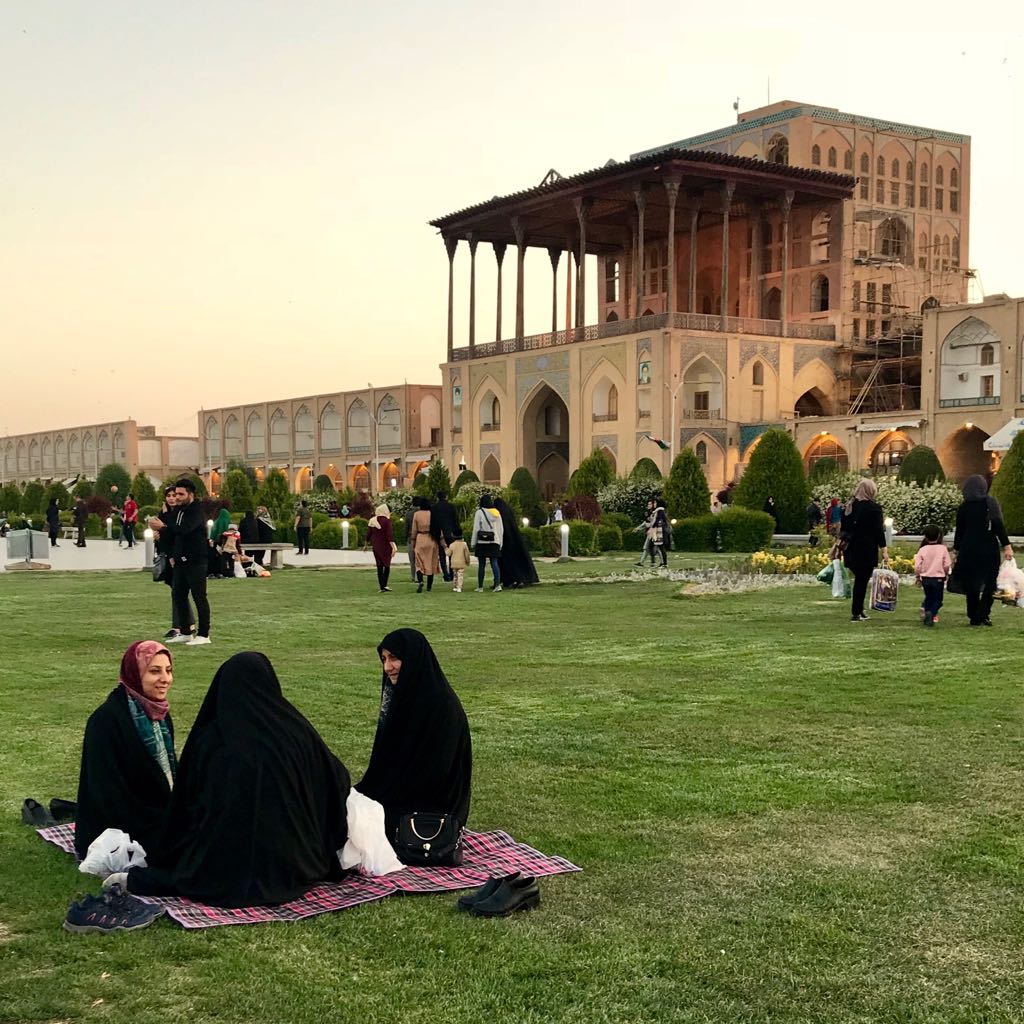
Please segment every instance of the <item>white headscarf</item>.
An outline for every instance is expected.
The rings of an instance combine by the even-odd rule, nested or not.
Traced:
[[[874,500],[877,493],[877,486],[874,480],[867,478],[862,478],[856,488],[850,501],[846,504],[845,508],[846,514],[852,514],[854,501]]]
[[[381,504],[374,510],[374,516],[368,521],[368,527],[380,529],[381,525],[379,521],[381,517],[390,519],[390,510],[386,504]]]

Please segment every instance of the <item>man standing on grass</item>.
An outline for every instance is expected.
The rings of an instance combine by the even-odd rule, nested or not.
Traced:
[[[139,507],[131,493],[129,493],[123,507],[122,514],[122,530],[127,543],[129,549],[135,546],[135,537],[134,533],[136,524],[138,520]]]
[[[76,503],[73,516],[74,522],[77,529],[77,537],[75,546],[83,548],[86,547],[85,532],[89,514],[85,501],[80,498]]]
[[[189,620],[189,594],[195,603],[198,621],[196,635],[190,638],[184,633],[167,641],[199,645],[210,644],[210,608],[207,596],[207,573],[208,557],[207,526],[201,505],[195,500],[195,485],[190,478],[182,478],[175,483],[175,507],[166,516],[167,521],[156,518],[150,520],[151,527],[166,534],[173,565],[172,596],[175,606],[175,620],[179,625]]]

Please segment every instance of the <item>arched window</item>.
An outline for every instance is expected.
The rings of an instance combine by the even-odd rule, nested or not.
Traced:
[[[293,425],[294,437],[294,451],[298,454],[310,454],[314,448],[314,420],[306,407],[302,406],[295,416]]]
[[[809,471],[817,461],[823,458],[830,458],[835,460],[844,471],[848,468],[848,454],[833,436],[827,434],[820,437],[812,444],[805,457],[806,466]]]
[[[951,243],[951,253],[952,263],[954,267],[959,267],[960,259],[960,241],[958,236],[953,236]]]
[[[95,441],[91,433],[87,433],[84,437],[83,442],[83,465],[86,470],[90,470],[96,472],[99,468],[96,464],[96,450]]]
[[[78,470],[82,468],[82,463],[81,444],[77,435],[72,435],[69,442],[69,457],[70,469]]]
[[[272,415],[270,423],[270,455],[275,456],[287,455],[290,449],[289,438],[289,426],[283,410],[277,409]]]
[[[767,150],[767,161],[774,164],[788,165],[789,161],[789,148],[788,139],[782,135],[776,135],[770,140]]]
[[[944,184],[944,168],[941,166],[937,166],[935,170],[935,185],[940,186]]]
[[[206,443],[206,456],[208,460],[219,460],[221,457],[221,432],[220,425],[215,417],[210,416],[207,420],[204,431]]]
[[[354,468],[353,477],[353,489],[359,492],[365,492],[369,490],[370,486],[370,474],[368,468],[364,463]]]
[[[848,149],[844,151],[843,164],[844,170],[851,171],[853,170],[853,151]]]
[[[957,168],[950,168],[949,183],[950,188],[959,188],[959,174]]]
[[[113,438],[113,452],[115,461],[122,463],[126,462],[126,457],[124,435],[120,428],[115,430]]]
[[[921,183],[926,184],[929,182],[929,166],[927,162],[922,162],[920,169],[920,179]]]
[[[248,456],[264,456],[266,449],[265,431],[263,419],[259,413],[254,412],[248,417],[246,428],[246,448]]]
[[[984,344],[980,351],[980,361],[981,365],[986,366],[994,365],[994,356],[995,352],[994,347],[990,344]]]
[[[618,395],[617,388],[607,377],[603,377],[596,385],[592,397],[592,418],[593,422],[606,421],[614,421],[618,419]]]
[[[764,367],[760,360],[755,360],[752,369],[752,382],[753,386],[764,386]]]
[[[829,238],[830,224],[830,217],[827,212],[821,211],[815,215],[812,221],[811,230],[810,260],[812,264],[829,262],[830,256],[830,242]]]
[[[698,461],[702,466],[706,466],[708,461],[708,454],[707,443],[703,441],[698,441],[694,449]]]
[[[616,311],[612,310],[608,314],[606,318],[606,322],[617,322],[619,319],[618,315]]]
[[[863,152],[860,157],[860,173],[865,175],[869,174],[870,168],[870,160],[867,152]]]
[[[876,242],[879,254],[895,261],[901,261],[909,256],[907,229],[905,224],[899,217],[890,217],[882,222],[877,233]]]
[[[819,312],[826,311],[830,308],[829,303],[829,279],[826,275],[822,274],[815,277],[812,282],[811,295],[811,308],[812,312]]]
[[[781,320],[781,290],[778,288],[771,288],[766,293],[764,297],[762,306],[764,318],[771,320]]]
[[[55,445],[55,460],[57,472],[67,472],[68,468],[67,453],[67,448],[66,443],[62,436],[58,436]]]
[[[111,464],[113,460],[113,448],[109,434],[105,431],[101,431],[98,437],[98,451],[99,465],[102,467]]]
[[[49,438],[44,438],[41,448],[41,460],[42,470],[44,474],[53,472],[54,467],[53,456],[53,447]]]
[[[370,415],[366,405],[358,398],[350,406],[347,419],[347,435],[348,451],[369,451],[371,443]]]
[[[821,148],[816,144],[812,146],[811,155],[811,161],[813,165],[818,166],[821,164]]]
[[[500,465],[497,459],[492,455],[488,455],[483,464],[483,482],[489,484],[500,484]]]
[[[868,229],[865,224],[860,224],[857,229],[857,256],[861,258],[866,258],[869,254],[869,240]]]
[[[914,181],[914,165],[913,161],[908,161],[906,165],[906,179],[909,183]]]
[[[29,455],[30,473],[37,476],[41,473],[40,454],[40,450],[38,441],[33,439],[29,446]]]
[[[891,178],[900,178],[900,164],[898,159],[893,159],[891,165]]]
[[[885,177],[885,162],[884,157],[878,155],[876,162],[876,175],[879,177]]]
[[[323,409],[320,419],[320,448],[326,450],[339,450],[341,446],[341,419],[332,403]]]
[[[241,446],[240,427],[239,422],[236,416],[231,414],[225,422],[224,429],[224,450],[225,458],[237,458],[241,456]]]
[[[19,441],[17,448],[17,455],[18,473],[23,476],[28,475],[29,467],[27,449],[23,441]]]
[[[379,445],[382,450],[400,450],[402,446],[402,440],[401,411],[397,402],[389,393],[379,404],[377,417]]]
[[[485,395],[480,406],[480,431],[495,431],[500,428],[501,420],[501,409],[499,399],[489,390]]]
[[[940,304],[937,298],[930,296],[925,299],[921,306],[921,310],[922,314],[927,311],[933,309],[938,308]]]
[[[871,458],[871,467],[875,476],[894,475],[898,473],[900,466],[906,455],[911,449],[913,445],[907,437],[900,433],[892,433],[879,444],[874,451]]]

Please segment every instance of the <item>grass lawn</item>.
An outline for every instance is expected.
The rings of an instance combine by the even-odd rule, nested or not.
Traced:
[[[378,596],[372,570],[288,570],[267,581],[211,582],[215,644],[178,650],[172,702],[181,747],[215,667],[233,652],[254,647],[269,653],[288,695],[359,778],[368,756],[376,719],[380,671],[373,648],[388,629],[416,625],[428,635],[471,720],[475,757],[472,827],[506,829],[523,841],[578,862],[584,873],[545,880],[538,912],[489,922],[455,914],[453,895],[397,897],[305,922],[187,932],[164,920],[137,934],[75,937],[59,928],[70,897],[99,885],[19,822],[23,797],[74,796],[84,720],[115,683],[120,654],[131,640],[162,635],[168,621],[169,591],[139,574],[48,574],[0,576],[0,1021],[267,1022],[696,1022],[1006,1022],[1024,1020],[1024,769],[1019,671],[1022,613],[997,607],[994,630],[967,629],[962,598],[949,598],[940,627],[926,632],[916,621],[917,594],[905,589],[899,611],[855,626],[821,586],[716,597],[683,597],[668,580],[600,585],[571,580],[629,566],[629,557],[543,567],[543,578],[565,582],[520,593],[416,595],[397,569],[393,595]]]

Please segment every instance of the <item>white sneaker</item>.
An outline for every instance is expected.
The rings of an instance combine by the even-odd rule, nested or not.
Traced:
[[[474,588],[476,593],[480,593],[484,592],[484,588],[483,587]]]
[[[493,592],[497,593],[502,591],[502,585],[498,584],[493,588]]]
[[[165,644],[184,643],[190,643],[193,635],[189,633],[178,633],[177,635],[164,639]]]
[[[460,587],[454,587],[453,590],[454,593],[461,593],[462,591]]]
[[[212,642],[209,637],[196,635],[196,636],[188,640],[187,644],[191,646],[206,645],[210,644]]]

